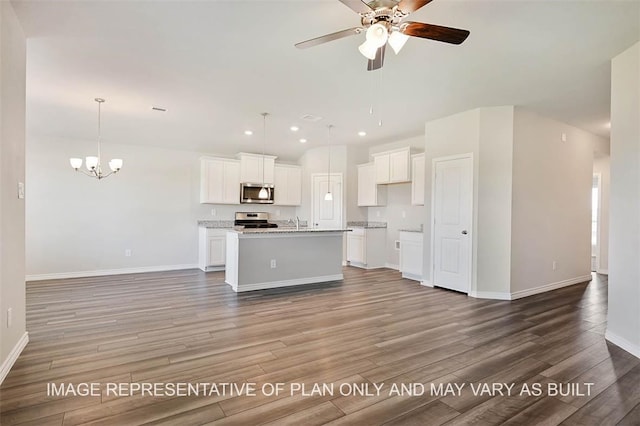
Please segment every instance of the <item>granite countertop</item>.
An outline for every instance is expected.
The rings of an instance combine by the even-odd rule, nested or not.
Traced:
[[[352,222],[347,222],[347,227],[352,228],[354,227],[359,228],[387,228],[387,223],[385,222],[362,221],[361,221],[350,221]]]
[[[200,220],[198,221],[198,225],[199,227],[210,228],[225,228],[229,229],[233,228],[234,224],[234,220]]]
[[[230,229],[234,228],[234,220],[198,220],[197,224],[200,227],[208,228],[225,229]],[[286,220],[270,220],[269,223],[276,223],[279,228],[284,228],[286,229],[295,228],[295,223],[290,222]],[[300,228],[307,227],[307,221],[300,220]]]
[[[351,229],[331,229],[309,228],[299,228],[301,229],[283,227],[277,228],[259,228],[241,229],[238,227],[231,230],[240,234],[278,234],[311,233],[317,233],[340,232],[349,232]]]

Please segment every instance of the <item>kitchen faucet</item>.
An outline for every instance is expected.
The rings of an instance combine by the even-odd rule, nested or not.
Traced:
[[[296,230],[300,230],[299,229],[300,220],[298,216],[296,216]]]

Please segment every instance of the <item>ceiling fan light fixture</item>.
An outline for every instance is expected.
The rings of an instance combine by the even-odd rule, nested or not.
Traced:
[[[376,48],[382,47],[387,41],[389,37],[388,31],[386,27],[379,23],[377,23],[372,25],[367,29],[366,34],[366,40]]]
[[[363,56],[370,60],[374,60],[376,56],[377,50],[378,48],[367,40],[367,41],[360,45],[358,49]]]
[[[399,31],[393,31],[390,35],[388,39],[388,43],[396,54],[398,54],[405,44],[410,37],[404,34]]]

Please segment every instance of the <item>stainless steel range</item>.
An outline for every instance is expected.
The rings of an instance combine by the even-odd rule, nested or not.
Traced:
[[[264,212],[236,212],[235,217],[234,226],[242,226],[245,228],[276,228],[279,226],[277,224],[268,222],[268,213]]]

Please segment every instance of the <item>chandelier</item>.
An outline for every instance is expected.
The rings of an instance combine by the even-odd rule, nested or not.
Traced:
[[[86,171],[81,168],[83,160],[80,158],[70,158],[70,162],[71,166],[75,171],[79,171],[86,175],[100,180],[120,171],[123,164],[123,159],[111,159],[108,164],[111,171],[106,174],[103,174],[101,166],[101,104],[105,102],[105,100],[101,98],[95,98],[95,100],[98,104],[98,136],[97,140],[98,144],[98,156],[87,156],[85,160]]]

